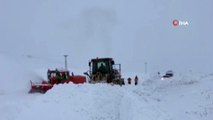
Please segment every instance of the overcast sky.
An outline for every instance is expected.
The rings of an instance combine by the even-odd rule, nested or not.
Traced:
[[[148,72],[165,71],[171,69],[175,71],[187,71],[211,73],[213,70],[213,22],[213,1],[211,0],[149,0],[61,0],[0,0],[0,52],[18,55],[27,54],[34,56],[46,56],[52,59],[59,59],[55,56],[60,56],[64,54],[69,54],[71,59],[70,63],[75,67],[82,67],[87,68],[87,63],[90,58],[97,57],[111,57],[115,58],[116,62],[122,63],[123,71],[144,72],[144,63],[148,62]],[[180,26],[174,27],[171,22],[175,19],[189,22],[189,26]]]

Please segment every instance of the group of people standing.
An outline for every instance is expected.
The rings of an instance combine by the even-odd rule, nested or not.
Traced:
[[[134,79],[134,84],[137,85],[138,85],[139,78],[138,80],[137,74]],[[132,83],[132,79],[129,77],[127,80],[129,85]]]

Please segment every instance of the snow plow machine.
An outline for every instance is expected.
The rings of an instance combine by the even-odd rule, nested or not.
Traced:
[[[91,59],[89,63],[89,70],[87,72],[83,73],[88,76],[89,80],[89,83],[108,83],[120,85],[124,85],[124,80],[125,79],[121,78],[121,64],[115,64],[114,60],[111,58],[97,58],[95,59]]]
[[[70,72],[67,70],[61,70],[55,69],[57,70],[48,70],[47,72],[47,76],[48,80],[46,81],[47,80],[42,80],[41,83],[34,83],[31,81],[30,80],[31,86],[31,91],[30,89],[29,93],[44,93],[50,89],[56,84],[62,84],[71,82],[75,84],[85,83],[86,81],[86,77],[81,75],[70,75]]]

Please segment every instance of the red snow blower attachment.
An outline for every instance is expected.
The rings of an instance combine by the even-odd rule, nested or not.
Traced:
[[[47,73],[48,81],[43,80],[39,83],[34,83],[31,81],[30,80],[31,84],[31,91],[30,89],[29,93],[36,93],[34,92],[44,93],[50,89],[55,85],[53,84],[60,84],[67,83],[71,82],[75,84],[85,83],[86,81],[86,77],[84,76],[78,75],[74,75],[72,74],[71,76],[68,70],[59,70],[55,69],[57,70],[48,70]]]

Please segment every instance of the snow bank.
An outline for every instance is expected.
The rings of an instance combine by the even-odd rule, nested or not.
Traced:
[[[183,120],[187,120],[191,119],[196,120],[211,120],[213,116],[213,90],[212,86],[213,80],[213,74],[203,75],[202,76],[196,75],[183,74],[179,74],[174,77],[170,79],[164,80],[163,81],[159,79],[150,79],[144,82],[142,86],[146,86],[143,92],[143,96],[144,94],[149,96],[148,98],[152,99],[158,102],[159,103],[155,104],[154,108],[157,108],[158,111],[163,112],[166,116],[162,117],[162,119],[168,118],[166,119]],[[161,120],[160,118],[157,119]],[[195,77],[198,76],[200,77]]]
[[[45,119],[57,120],[61,119],[66,120],[70,119],[89,120],[96,120],[105,119],[116,120],[120,118],[119,109],[120,102],[123,95],[124,94],[120,86],[114,86],[103,84],[95,84],[97,85],[89,84],[78,85],[70,84],[66,84],[64,85],[60,85],[54,86],[54,88],[50,91],[49,91],[43,96],[36,100],[32,103],[33,105],[27,109],[21,114],[17,120],[29,119],[33,120],[40,119],[38,120]]]
[[[177,76],[171,79],[166,80],[162,81],[162,80],[156,78],[152,78],[144,80],[143,83],[137,86],[131,85],[126,85],[121,87],[116,85],[102,84],[85,84],[79,85],[71,84],[57,85],[51,90],[34,100],[31,105],[21,112],[16,120],[30,119],[33,120],[43,120],[47,119],[56,120],[60,119],[67,120],[73,119],[86,120],[137,120],[141,119],[146,120],[187,120],[191,119],[196,120],[211,120],[213,116],[213,88],[210,86],[213,82],[213,75],[205,75],[207,76],[202,76],[197,79],[180,79],[184,76]]]

